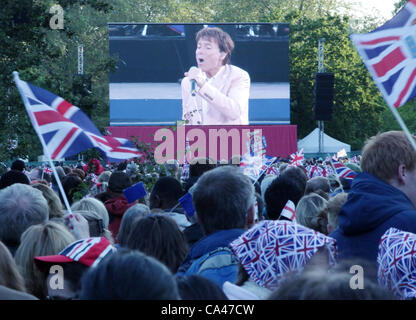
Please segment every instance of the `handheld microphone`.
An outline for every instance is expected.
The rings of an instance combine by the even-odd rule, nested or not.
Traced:
[[[193,78],[191,81],[190,79],[191,85],[191,95],[194,96],[196,95],[196,82]]]

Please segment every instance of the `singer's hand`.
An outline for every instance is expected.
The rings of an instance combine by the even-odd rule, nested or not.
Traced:
[[[200,88],[205,84],[205,80],[200,69],[193,66],[193,67],[190,68],[189,71],[183,74],[191,80],[195,80],[197,84]]]

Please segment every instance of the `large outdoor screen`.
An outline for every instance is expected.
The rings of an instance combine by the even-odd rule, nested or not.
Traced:
[[[284,23],[206,24],[155,24],[133,23],[108,23],[110,55],[117,60],[117,70],[110,75],[110,126],[137,125],[157,125],[172,124],[181,119],[182,112],[180,80],[191,66],[196,66],[195,55],[196,45],[195,34],[204,27],[216,26],[229,33],[235,44],[230,63],[247,71],[251,79],[249,106],[249,124],[290,124],[289,51],[289,25]]]

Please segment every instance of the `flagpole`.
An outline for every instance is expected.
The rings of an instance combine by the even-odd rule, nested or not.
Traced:
[[[30,110],[28,101],[26,96],[23,92],[20,86],[19,82],[20,80],[18,72],[13,71],[14,80],[21,96],[27,112],[29,116],[33,126],[38,136],[43,148],[43,151],[46,156],[53,171],[54,176],[59,188],[66,207],[69,214],[72,214],[72,212],[68,201],[59,177],[48,150],[45,142],[37,124],[34,118],[32,111]]]
[[[408,129],[401,117],[396,108],[392,107],[388,104],[390,109],[398,122],[402,129],[405,133],[409,141],[412,145],[415,151],[416,151],[416,144],[414,139]]]

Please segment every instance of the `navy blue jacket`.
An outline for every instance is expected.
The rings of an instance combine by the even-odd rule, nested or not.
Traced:
[[[403,192],[368,173],[363,172],[356,176],[349,191],[347,200],[340,210],[338,219],[339,223],[337,229],[329,235],[337,240],[338,252],[338,260],[359,258],[367,260],[371,263],[376,263],[378,250],[379,241],[381,237],[390,227],[394,227],[404,231],[416,233],[416,211],[408,197]]]

